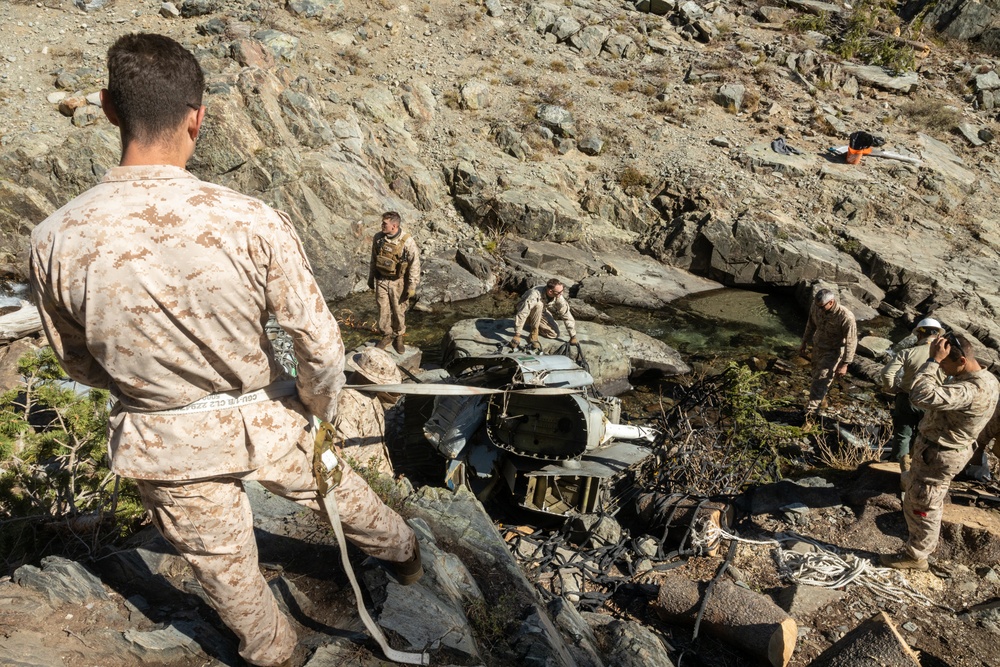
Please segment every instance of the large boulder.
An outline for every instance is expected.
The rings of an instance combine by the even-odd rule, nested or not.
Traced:
[[[576,326],[581,348],[594,380],[595,387],[604,395],[616,395],[631,388],[629,379],[651,371],[669,375],[679,375],[691,371],[678,352],[662,342],[647,335],[624,327],[603,325],[592,322],[577,322]],[[514,334],[512,319],[468,319],[457,322],[446,334],[443,344],[443,364],[459,358],[494,354],[508,344]],[[561,335],[558,339],[540,338],[543,353],[554,354],[568,339],[564,326],[560,323]]]

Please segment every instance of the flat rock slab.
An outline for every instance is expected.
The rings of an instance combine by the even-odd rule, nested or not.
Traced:
[[[833,180],[846,183],[860,183],[869,181],[870,177],[867,171],[859,169],[855,165],[839,164],[823,164],[820,169],[820,178],[827,180]]]
[[[860,83],[891,92],[906,94],[912,93],[919,84],[919,77],[916,72],[907,72],[899,76],[893,76],[880,66],[846,65],[844,69],[845,74],[855,76]]]
[[[944,508],[943,522],[958,524],[972,529],[985,531],[1000,538],[1000,516],[996,511],[961,505],[951,504],[946,504]]]
[[[755,173],[765,171],[776,171],[789,176],[803,176],[816,171],[816,160],[814,156],[808,153],[801,155],[785,155],[774,152],[771,148],[770,143],[760,142],[748,146],[745,150],[745,155],[751,169]]]
[[[672,301],[691,294],[721,288],[721,284],[695,275],[681,269],[662,264],[649,257],[637,255],[633,257],[621,256],[609,259],[607,264],[615,273],[584,278],[576,297],[590,303],[620,305],[654,310],[661,308]]]
[[[104,600],[109,598],[100,579],[78,563],[56,556],[49,556],[41,560],[42,569],[26,564],[14,571],[13,580],[22,585],[43,592],[52,606],[63,604],[83,604],[96,600]]]
[[[833,4],[816,0],[788,0],[787,5],[801,11],[818,15],[825,13],[830,14],[840,14],[843,10],[840,6]]]
[[[782,589],[778,595],[778,603],[783,608],[794,618],[800,622],[806,620],[819,611],[845,597],[846,593],[841,590],[800,584],[796,584]]]
[[[918,136],[921,144],[921,156],[927,167],[937,172],[946,178],[957,183],[967,189],[972,187],[978,179],[974,173],[965,168],[964,163],[958,155],[946,144],[920,132]]]

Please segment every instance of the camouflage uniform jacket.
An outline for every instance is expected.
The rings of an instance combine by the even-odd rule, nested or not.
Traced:
[[[158,415],[154,412],[183,406],[212,393],[231,391],[246,393],[266,386],[282,375],[264,331],[269,310],[290,335],[299,364],[297,382],[300,401],[316,416],[331,421],[336,412],[336,396],[344,382],[344,350],[338,326],[329,312],[302,247],[288,218],[255,199],[198,179],[183,169],[171,166],[138,166],[112,168],[100,182],[40,223],[32,232],[31,277],[48,339],[69,375],[83,384],[109,389],[120,402],[112,412],[109,447],[113,471],[126,476],[157,480],[185,480],[252,470],[277,458],[293,447],[298,435],[273,432],[268,411],[280,408],[268,401],[228,410],[177,415]]]
[[[814,348],[814,353],[830,352],[838,349],[842,350],[841,363],[850,364],[853,360],[857,345],[857,334],[856,321],[853,313],[838,302],[829,312],[814,303],[811,309],[806,329],[803,335],[803,344],[811,341]]]
[[[412,236],[400,230],[395,236],[389,236],[381,232],[377,232],[373,239],[369,271],[369,281],[378,280],[393,280],[404,279],[404,283],[407,288],[414,289],[420,284],[421,272],[420,252]],[[402,273],[394,278],[382,275],[376,268],[376,259],[381,253],[396,257],[398,261],[405,265]],[[392,247],[401,241],[401,247]]]
[[[883,367],[881,378],[884,390],[891,393],[900,392],[908,394],[910,391],[917,372],[930,357],[930,345],[936,337],[932,336],[918,344],[899,353]],[[939,368],[939,374],[943,381],[944,377]]]
[[[943,448],[961,450],[971,446],[993,415],[1000,395],[1000,382],[987,370],[960,374],[943,383],[940,378],[938,363],[930,359],[918,370],[910,392],[910,401],[916,407],[927,410],[918,427],[923,437]]]
[[[576,337],[575,321],[568,304],[562,295],[557,296],[550,301],[547,297],[545,284],[529,289],[519,300],[516,310],[514,332],[520,332],[528,318],[531,311],[536,307],[540,307],[549,312],[554,319],[563,320],[571,337]]]

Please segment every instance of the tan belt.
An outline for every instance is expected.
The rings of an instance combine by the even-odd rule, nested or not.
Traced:
[[[256,391],[241,394],[236,390],[211,394],[182,407],[162,410],[144,411],[125,408],[127,412],[156,415],[176,415],[198,413],[231,409],[290,396],[296,393],[296,382],[291,380],[273,383]]]

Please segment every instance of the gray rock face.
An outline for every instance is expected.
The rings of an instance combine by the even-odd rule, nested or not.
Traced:
[[[560,41],[564,41],[581,30],[583,26],[576,19],[569,15],[564,14],[555,18],[549,29],[552,34]]]
[[[919,77],[916,72],[907,72],[899,76],[890,75],[881,67],[873,66],[849,65],[844,67],[845,72],[856,77],[860,83],[891,92],[906,94],[912,93],[919,84]]]
[[[108,599],[108,595],[100,579],[95,576],[78,563],[56,556],[50,556],[42,559],[40,569],[31,565],[23,565],[13,573],[13,580],[22,586],[29,587],[44,593],[53,607],[62,604],[85,604],[92,601]]]
[[[730,108],[736,111],[740,111],[746,90],[745,87],[739,84],[726,84],[719,87],[715,95],[715,101],[721,106],[728,109]]]
[[[858,350],[863,354],[877,360],[883,360],[892,345],[892,341],[885,338],[874,336],[864,336],[858,342]]]
[[[541,123],[558,135],[571,137],[575,136],[575,125],[574,118],[571,112],[564,108],[559,106],[548,104],[541,104],[536,111],[536,116]]]
[[[274,55],[277,59],[282,60],[290,61],[294,59],[300,42],[298,38],[276,30],[263,30],[254,34],[253,37],[264,44]]]
[[[802,237],[794,225],[779,223],[779,221],[745,217],[733,222],[715,219],[701,223],[687,223],[683,233],[672,232],[654,245],[660,248],[656,254],[684,259],[679,265],[728,286],[781,285],[789,287],[824,280],[837,284],[850,286],[850,291],[870,305],[877,305],[884,297],[884,292],[864,273],[860,264],[850,256],[824,244]]]
[[[482,81],[467,81],[461,88],[460,93],[463,107],[470,110],[477,110],[484,109],[489,106],[490,101],[489,88],[487,84]]]
[[[589,623],[602,645],[607,646],[606,655],[607,664],[617,667],[648,667],[654,665],[658,667],[674,667],[663,641],[655,634],[637,622],[618,620],[611,617],[592,613],[583,613],[583,617]]]
[[[308,18],[315,18],[320,17],[327,13],[331,15],[343,12],[345,8],[343,0],[288,0],[287,5],[288,10],[293,13]]]
[[[419,288],[420,300],[426,303],[448,303],[477,297],[488,292],[495,285],[488,282],[475,276],[455,262],[455,251],[447,252],[423,258],[421,282]]]
[[[605,42],[611,33],[611,29],[603,24],[589,26],[572,35],[569,39],[570,44],[580,50],[582,54],[590,56],[595,56],[600,53]]]

